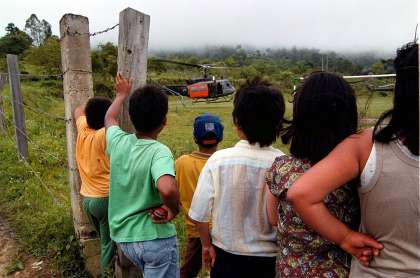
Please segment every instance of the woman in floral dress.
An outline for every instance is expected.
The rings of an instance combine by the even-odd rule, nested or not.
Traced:
[[[291,124],[282,138],[284,143],[290,143],[290,155],[278,156],[266,176],[266,180],[268,188],[267,209],[268,216],[271,224],[277,226],[279,251],[276,264],[276,277],[321,277],[334,278],[348,277],[351,257],[338,246],[323,238],[304,224],[287,199],[287,191],[300,176],[314,164],[323,158],[339,143],[344,139],[357,131],[357,107],[354,92],[347,82],[342,77],[329,73],[319,72],[311,74],[297,91],[294,97],[293,119]],[[357,229],[359,221],[359,204],[357,192],[357,183],[354,181],[342,186],[327,196],[324,201],[328,209],[338,218],[349,226]]]

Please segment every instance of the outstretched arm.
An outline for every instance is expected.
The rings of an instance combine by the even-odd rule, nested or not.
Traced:
[[[126,98],[130,93],[131,91],[132,83],[131,79],[128,79],[128,80],[123,77],[121,73],[118,73],[116,79],[116,96],[113,102],[109,108],[105,116],[105,127],[108,128],[114,125],[118,125],[118,117],[120,113],[121,109],[122,106]]]
[[[84,116],[85,114],[85,105],[81,105],[79,106],[75,109],[73,114],[75,122],[80,116]]]
[[[366,150],[371,144],[371,135],[365,133],[371,131],[366,131],[361,134],[353,135],[346,139],[340,144],[324,159],[315,165],[306,173],[295,182],[293,186],[287,193],[287,197],[305,223],[311,227],[325,238],[334,242],[347,252],[356,257],[364,264],[368,265],[371,255],[379,255],[378,250],[382,249],[383,245],[379,243],[369,236],[364,234],[353,231],[331,214],[323,202],[325,196],[347,182],[357,177],[367,160],[366,153],[371,153],[362,150]]]

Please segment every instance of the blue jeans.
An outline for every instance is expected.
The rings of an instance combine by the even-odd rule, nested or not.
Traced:
[[[146,241],[119,243],[119,244],[125,256],[129,259],[138,267],[142,270],[145,278],[179,278],[179,274],[178,259],[179,255],[178,250],[178,244],[175,236],[168,238]]]

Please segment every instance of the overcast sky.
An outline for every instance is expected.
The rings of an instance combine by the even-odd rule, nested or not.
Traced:
[[[358,52],[371,50],[392,53],[398,46],[413,39],[415,27],[420,15],[418,0],[113,0],[14,0],[10,1],[0,0],[0,35],[4,35],[4,28],[8,22],[13,22],[20,28],[24,28],[25,20],[33,13],[52,24],[54,34],[59,34],[58,23],[64,13],[73,13],[89,16],[91,32],[104,29],[118,23],[118,13],[126,7],[130,7],[151,15],[150,38],[150,49],[202,47],[208,45],[244,45],[256,47],[307,47],[328,50]],[[117,42],[118,29],[93,39],[92,44],[109,41]]]

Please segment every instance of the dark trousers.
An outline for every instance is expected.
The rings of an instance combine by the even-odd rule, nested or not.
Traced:
[[[225,251],[215,246],[216,254],[216,258],[214,266],[211,270],[211,278],[275,278],[275,273],[276,257],[264,257],[250,256],[236,255]]]
[[[185,251],[184,262],[180,270],[180,278],[196,278],[199,273],[201,269],[202,265],[202,251],[200,238],[188,238],[187,243],[186,249]]]

